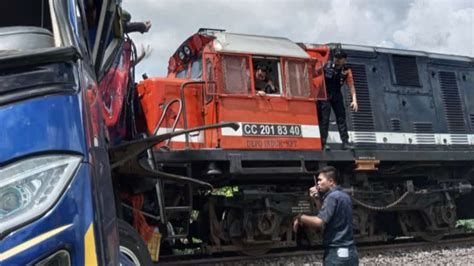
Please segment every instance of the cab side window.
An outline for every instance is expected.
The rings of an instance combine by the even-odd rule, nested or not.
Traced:
[[[229,94],[249,94],[251,90],[248,58],[241,56],[233,56],[227,55],[222,57],[222,65],[224,84],[224,93]]]
[[[280,60],[277,58],[273,58],[253,57],[252,61],[253,61],[254,76],[255,88],[256,92],[260,91],[264,91],[268,95],[281,95],[281,86],[282,80],[280,75],[281,71]]]
[[[302,97],[307,98],[312,96],[311,89],[310,79],[308,71],[309,67],[308,68],[308,63],[300,61],[285,61],[285,77],[286,93],[288,97]]]

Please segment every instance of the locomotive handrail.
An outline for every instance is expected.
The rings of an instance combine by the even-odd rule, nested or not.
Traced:
[[[154,130],[153,135],[157,135],[159,129],[171,105],[177,102],[179,103],[179,108],[178,113],[171,129],[171,132],[169,133],[173,133],[175,131],[176,127],[177,124],[181,115],[183,108],[182,100],[180,99],[175,99],[171,101],[164,107],[164,109],[162,115]],[[168,139],[166,143],[167,146],[171,140],[172,139]]]
[[[160,134],[160,135],[148,137],[144,139],[140,139],[122,143],[113,147],[109,147],[109,156],[110,166],[112,169],[118,167],[131,160],[146,150],[159,143],[171,138],[184,134],[199,131],[217,128],[225,127],[229,127],[235,130],[239,129],[239,124],[230,122],[224,122],[226,123],[221,123],[202,126],[185,130],[181,130],[171,133]]]
[[[205,81],[201,80],[191,80],[193,81],[188,81],[181,84],[180,91],[180,96],[182,105],[183,115],[183,124],[184,130],[187,130],[187,122],[186,107],[184,93],[184,88],[185,90],[186,86],[196,84],[205,84]],[[188,149],[189,147],[189,133],[185,133],[185,149]]]

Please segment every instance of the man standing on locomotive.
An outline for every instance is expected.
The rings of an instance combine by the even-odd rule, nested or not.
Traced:
[[[328,61],[324,68],[324,74],[327,96],[327,101],[318,101],[318,112],[322,142],[325,150],[329,150],[331,148],[327,142],[331,110],[333,108],[336,118],[336,120],[342,142],[342,149],[355,149],[349,142],[349,137],[346,122],[345,110],[341,87],[345,84],[349,87],[352,98],[351,107],[353,111],[357,112],[358,108],[356,94],[351,69],[346,66],[347,60],[347,55],[340,47],[336,47],[333,52],[333,61]]]
[[[359,265],[358,253],[354,243],[353,235],[352,212],[352,203],[348,194],[342,191],[342,189],[338,184],[338,180],[337,170],[331,166],[326,166],[319,171],[317,184],[309,189],[310,196],[315,199],[317,209],[319,209],[317,216],[299,214],[293,222],[293,230],[296,232],[299,226],[304,225],[320,228],[324,231],[323,242],[325,249],[323,265]]]

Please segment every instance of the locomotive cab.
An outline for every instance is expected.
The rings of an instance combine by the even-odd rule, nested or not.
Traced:
[[[184,42],[170,59],[168,79],[145,80],[138,87],[147,117],[148,132],[163,130],[174,130],[184,127],[198,126],[223,122],[236,122],[241,126],[237,131],[227,128],[210,130],[185,138],[171,140],[169,148],[181,148],[185,147],[254,150],[321,150],[321,143],[315,104],[317,94],[312,82],[315,62],[301,47],[287,39],[226,33],[222,31],[201,31]],[[156,103],[171,101],[174,96],[177,103],[170,107],[172,115],[165,114],[160,129],[156,129],[164,110],[156,111]],[[267,77],[258,77],[257,72],[259,67],[264,67]],[[271,87],[259,89],[259,82]],[[259,90],[268,90],[264,95],[258,93]],[[190,84],[181,87],[183,81]],[[318,88],[323,91],[324,83]]]

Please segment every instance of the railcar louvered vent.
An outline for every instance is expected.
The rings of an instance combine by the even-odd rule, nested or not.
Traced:
[[[376,143],[375,129],[370,96],[366,71],[365,69],[365,65],[359,64],[349,64],[349,66],[352,70],[358,105],[359,109],[358,112],[350,112],[354,132],[354,141],[357,147],[363,147],[368,148],[375,147]],[[351,99],[350,93],[349,91],[347,99]]]
[[[445,59],[434,59],[433,61],[432,59],[432,64],[435,65],[451,66],[460,67],[470,67],[470,62],[468,61],[460,61]]]
[[[474,131],[474,114],[470,114],[470,120],[471,126],[471,130]]]
[[[392,55],[394,70],[395,74],[396,84],[402,86],[407,86],[420,87],[419,75],[417,66],[416,57],[412,56]]]
[[[464,118],[464,114],[460,97],[457,83],[455,73],[453,72],[439,71],[439,80],[441,89],[448,127],[448,132],[453,133],[461,134],[467,132],[465,123]]]
[[[439,71],[439,80],[442,93],[443,102],[445,111],[448,128],[448,132],[451,133],[450,138],[452,144],[459,145],[468,145],[467,128],[464,118],[464,114],[463,110],[455,73],[446,71]]]
[[[401,130],[400,120],[398,119],[396,119],[392,118],[391,121],[392,131],[395,131],[400,132]]]
[[[415,132],[418,133],[434,133],[433,128],[433,127],[432,123],[428,122],[414,122],[413,125],[414,123]]]
[[[373,52],[364,51],[350,50],[346,50],[348,57],[366,58],[375,58],[376,56],[377,55]]]
[[[420,144],[427,145],[425,144],[434,145],[435,143],[435,137],[432,123],[428,122],[415,122],[413,123],[416,135],[415,137],[416,143],[416,144]]]

